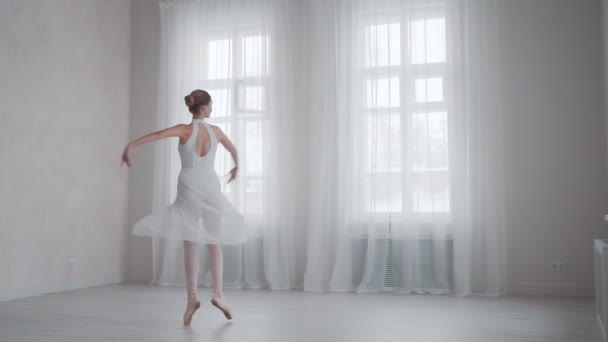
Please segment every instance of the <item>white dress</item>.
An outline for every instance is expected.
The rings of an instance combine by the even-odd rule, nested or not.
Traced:
[[[161,210],[143,218],[135,224],[132,231],[134,235],[163,237],[170,239],[195,241],[200,243],[230,245],[245,243],[247,237],[243,217],[235,209],[221,191],[220,179],[214,169],[214,163],[218,140],[212,128],[203,120],[194,118],[192,134],[186,143],[178,146],[182,169],[178,177],[177,194],[174,202]],[[211,147],[207,154],[201,157],[195,153],[195,144],[199,129],[207,129],[211,142]]]

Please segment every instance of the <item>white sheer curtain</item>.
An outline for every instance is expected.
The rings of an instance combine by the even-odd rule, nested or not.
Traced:
[[[501,106],[495,80],[500,76],[494,0],[205,0],[197,1],[161,1],[162,36],[159,128],[191,120],[182,98],[194,88],[209,89],[215,103],[212,118],[237,144],[241,157],[241,175],[237,183],[223,190],[246,218],[251,240],[243,247],[225,247],[225,283],[227,287],[249,287],[292,288],[297,277],[308,291],[385,291],[499,295],[504,292],[504,228],[503,215]],[[154,240],[154,284],[184,284],[181,243]],[[155,169],[155,206],[164,205],[173,199],[178,165],[175,141],[158,146]],[[227,155],[220,154],[216,164],[221,175],[232,165]],[[305,247],[304,260],[294,260],[294,252]],[[294,274],[294,264],[305,265],[305,274]],[[199,251],[204,268],[206,252]]]
[[[191,116],[183,102],[183,97],[196,88],[209,90],[214,102],[214,110],[209,121],[221,127],[236,145],[240,155],[240,173],[237,181],[223,187],[223,191],[240,212],[244,214],[250,239],[244,246],[224,246],[224,284],[226,288],[255,287],[269,287],[275,289],[288,289],[294,286],[293,260],[290,233],[294,224],[293,182],[289,178],[294,172],[292,159],[294,123],[282,114],[293,107],[293,94],[288,90],[294,88],[292,34],[289,29],[290,15],[296,14],[287,1],[231,1],[209,0],[204,1],[161,1],[161,52],[159,110],[157,121],[159,129],[180,123],[190,123]],[[155,209],[174,200],[179,163],[175,141],[159,143],[156,150],[154,197]],[[181,285],[185,283],[182,242],[154,239],[154,278],[152,283],[164,285]],[[233,166],[231,158],[220,145],[215,167],[221,177]],[[200,282],[209,285],[210,277],[206,270],[206,246],[201,246],[199,252],[202,269]]]
[[[495,3],[491,0],[367,0],[335,1],[311,1],[316,25],[311,25],[313,46],[311,50],[313,95],[317,108],[313,122],[322,122],[318,144],[325,148],[315,151],[310,171],[312,184],[307,262],[304,289],[314,291],[386,291],[498,295],[504,293],[504,226],[502,214],[502,145],[500,104],[494,80],[498,77]]]

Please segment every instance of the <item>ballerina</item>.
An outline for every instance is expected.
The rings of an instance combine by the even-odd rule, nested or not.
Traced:
[[[174,202],[161,210],[143,218],[134,225],[131,233],[135,235],[162,237],[170,239],[183,240],[187,293],[187,304],[183,319],[184,326],[189,326],[194,314],[201,305],[198,295],[198,274],[199,270],[198,243],[203,243],[207,245],[209,264],[213,285],[212,305],[220,309],[227,319],[232,319],[232,313],[223,296],[223,257],[220,245],[230,245],[241,244],[246,241],[246,234],[242,215],[238,213],[221,191],[220,181],[214,169],[214,163],[217,146],[220,142],[230,153],[235,165],[230,172],[229,183],[236,178],[238,170],[238,158],[235,146],[219,127],[208,124],[205,119],[210,117],[212,110],[212,99],[206,91],[198,89],[185,97],[185,103],[193,117],[192,124],[181,124],[143,136],[127,144],[122,155],[122,162],[131,167],[130,153],[135,147],[164,138],[179,137],[178,149],[182,168],[178,177],[177,194]]]

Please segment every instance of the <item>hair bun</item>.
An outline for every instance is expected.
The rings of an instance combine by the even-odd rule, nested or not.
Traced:
[[[210,104],[211,100],[209,93],[205,91],[200,89],[196,89],[184,98],[186,106],[188,107],[190,112],[194,114],[199,112],[201,106],[205,106]]]
[[[192,95],[187,95],[185,98],[185,103],[187,107],[191,107],[194,103],[194,99]]]

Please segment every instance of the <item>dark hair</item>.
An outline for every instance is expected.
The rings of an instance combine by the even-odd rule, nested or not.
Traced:
[[[194,114],[198,113],[200,109],[200,106],[208,105],[211,101],[211,97],[208,92],[203,90],[197,89],[192,91],[189,95],[185,96],[185,103],[191,113]]]

